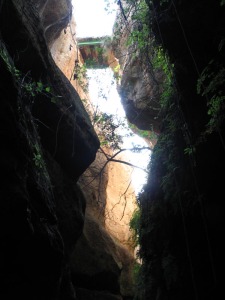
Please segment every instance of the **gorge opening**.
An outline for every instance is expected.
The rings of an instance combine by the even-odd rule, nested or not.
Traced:
[[[139,130],[132,124],[128,122],[125,113],[118,91],[119,85],[119,81],[116,73],[119,68],[119,57],[115,57],[106,53],[102,53],[103,51],[107,52],[107,45],[113,38],[113,30],[116,20],[116,16],[120,8],[115,1],[105,1],[103,0],[95,2],[88,0],[84,1],[76,0],[73,3],[73,8],[76,25],[76,35],[78,48],[83,54],[84,63],[87,73],[88,88],[91,104],[93,108],[92,114],[95,114],[96,123],[98,118],[103,122],[110,118],[112,121],[111,128],[116,127],[112,132],[103,132],[102,135],[111,135],[109,138],[114,149],[113,155],[120,150],[125,151],[123,156],[124,162],[129,164],[132,169],[131,176],[131,183],[135,190],[136,196],[140,192],[147,179],[147,167],[149,163],[151,151],[149,143],[145,141],[144,137],[148,137],[148,132]],[[86,48],[82,52],[82,47],[95,44],[98,44],[97,52],[99,52],[103,57],[109,55],[103,67],[100,63],[93,65],[94,60],[99,59],[92,56],[85,57],[90,50]],[[110,144],[106,137],[102,140],[102,144]],[[136,131],[140,131],[138,136],[131,128],[136,128]],[[115,148],[116,140],[121,141]],[[111,141],[115,138],[115,142]]]

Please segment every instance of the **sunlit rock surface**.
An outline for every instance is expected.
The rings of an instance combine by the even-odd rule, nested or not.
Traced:
[[[102,278],[102,285],[98,283],[92,285],[90,280],[80,285],[89,289],[108,290],[123,296],[132,297],[134,290],[133,274],[134,258],[134,249],[132,241],[132,234],[129,228],[129,221],[136,206],[134,192],[133,188],[129,185],[130,181],[130,171],[119,164],[111,162],[103,169],[106,162],[105,157],[100,153],[98,153],[95,161],[88,169],[81,178],[79,182],[82,189],[87,200],[85,227],[82,237],[79,241],[74,253],[74,258],[77,257],[79,251],[79,260],[87,270],[80,271],[82,275],[90,276],[87,271],[92,265],[93,280],[98,282],[98,278]],[[74,272],[78,274],[80,269],[76,261],[72,258],[72,265],[74,265]],[[87,249],[80,250],[83,244],[83,240],[89,241],[89,245]],[[93,259],[91,263],[87,256],[90,257],[92,252],[100,259]],[[115,266],[117,271],[112,268],[112,261]],[[95,227],[95,233],[91,233]],[[109,282],[111,283],[111,291]]]
[[[133,244],[131,239],[132,235],[129,226],[129,221],[136,207],[136,197],[130,181],[132,169],[119,163],[107,163],[105,156],[99,152],[96,156],[95,160],[85,172],[79,180],[79,186],[83,192],[86,202],[84,230],[71,256],[72,276],[73,284],[78,290],[79,299],[123,299],[120,297],[133,297],[134,290],[133,273],[133,269],[135,258]],[[58,38],[51,46],[51,53],[56,63],[62,71],[67,77],[85,102],[91,103],[87,92],[83,87],[83,83],[75,78],[76,70],[75,61],[77,60],[81,67],[84,61],[76,39],[76,23],[73,19],[66,29],[62,31]],[[111,51],[109,50],[107,58],[109,66],[113,68],[117,66],[118,62]],[[88,110],[91,114],[93,110],[90,103]],[[126,160],[125,156],[121,156],[120,159]],[[111,150],[104,149],[107,151],[111,154]]]
[[[110,162],[108,166],[108,184],[106,189],[107,199],[105,209],[105,225],[106,229],[110,232],[112,236],[132,251],[131,230],[129,230],[129,223],[133,213],[137,206],[136,201],[136,197],[134,189],[131,181],[133,168],[125,165],[121,163]],[[117,156],[117,160],[126,161],[127,159],[126,155],[122,154]]]
[[[71,19],[72,13],[72,5],[70,0],[65,0],[61,1],[55,0],[38,0],[36,1],[32,1],[35,8],[37,8],[41,21],[42,24],[44,28],[44,34],[46,38],[48,45],[52,45],[52,44],[59,36],[62,30],[66,28],[69,23]]]
[[[119,75],[121,76],[118,87],[124,109],[128,120],[142,130],[149,130],[158,133],[160,129],[160,125],[161,121],[159,100],[161,91],[160,84],[163,80],[161,72],[155,72],[153,75],[152,66],[149,62],[149,58],[147,54],[145,55],[141,54],[137,49],[138,46],[130,45],[128,43],[128,37],[133,30],[139,29],[134,27],[136,23],[132,19],[132,11],[129,12],[129,16],[126,21],[121,11],[119,8],[114,26],[114,30],[112,46],[112,50],[119,63],[120,67]],[[127,5],[125,1],[121,1],[124,10],[126,11]]]

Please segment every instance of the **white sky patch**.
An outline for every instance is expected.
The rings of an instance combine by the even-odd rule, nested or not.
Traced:
[[[106,11],[106,2],[103,0],[72,0],[73,7],[73,11],[75,18],[77,26],[77,37],[79,38],[92,37],[109,36],[112,34],[112,30],[115,19],[116,13],[116,9],[119,7],[114,2],[114,0],[110,0],[110,8],[113,11],[110,13]]]
[[[113,71],[109,68],[104,69],[89,69],[87,73],[89,80],[89,91],[91,95],[92,102],[96,105],[100,106],[101,110],[108,114],[119,115],[120,118],[125,118],[125,113],[120,100],[116,87],[116,83],[113,77]]]
[[[122,121],[127,125],[127,121],[125,117],[125,113],[118,93],[115,80],[113,78],[113,74],[112,69],[108,68],[106,69],[88,70],[89,84],[89,93],[93,103],[101,112],[115,115],[115,119],[116,118]],[[140,137],[136,135],[130,136],[124,136],[130,134],[128,133],[133,133],[128,125],[124,127],[119,129],[121,135],[124,135],[122,148],[130,149],[136,147],[148,147],[147,143]],[[126,155],[126,160],[131,163],[141,168],[146,169],[150,159],[150,151],[146,149],[141,151],[140,153],[136,153],[129,151],[124,152]],[[137,195],[141,190],[143,185],[147,179],[147,173],[135,167],[132,174],[132,183]]]

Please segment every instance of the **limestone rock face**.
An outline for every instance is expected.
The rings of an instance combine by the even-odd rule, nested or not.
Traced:
[[[106,191],[107,195],[107,200],[105,208],[105,226],[112,236],[126,247],[133,253],[131,234],[129,227],[129,223],[134,211],[137,206],[135,192],[132,186],[131,180],[132,170],[134,170],[130,167],[120,163],[110,162],[108,166],[108,183]],[[126,155],[121,154],[117,156],[117,160],[126,161]]]
[[[132,289],[132,275],[130,266],[134,264],[133,256],[119,243],[115,243],[115,242],[104,227],[100,226],[98,222],[90,215],[86,214],[84,229],[82,237],[79,240],[71,258],[72,270],[72,276],[74,285],[83,288],[94,291],[107,291],[115,295],[132,296],[134,291]]]
[[[126,113],[127,118],[131,123],[136,125],[139,129],[144,130],[150,130],[158,133],[160,125],[160,116],[159,93],[157,81],[160,80],[160,74],[158,74],[157,79],[149,75],[148,67],[146,65],[145,60],[137,58],[132,58],[132,56],[129,56],[123,67],[122,65],[122,76],[121,83],[119,87],[119,92],[121,96],[123,106]],[[128,47],[127,52],[130,51]]]
[[[169,104],[164,114],[161,133],[152,155],[150,174],[143,194],[140,199],[142,209],[141,242],[141,250],[145,275],[142,279],[141,299],[153,300],[158,299],[188,300],[196,298],[207,300],[225,297],[225,292],[223,287],[225,259],[224,258],[225,246],[222,238],[225,234],[225,226],[224,179],[221,175],[225,167],[224,146],[225,134],[224,111],[224,105],[218,105],[216,114],[211,114],[211,108],[213,97],[224,97],[225,93],[224,76],[217,80],[219,76],[225,68],[225,51],[224,47],[225,25],[225,10],[224,1],[205,0],[191,1],[181,0],[167,1],[160,5],[159,1],[145,0],[149,8],[149,14],[154,16],[151,28],[157,40],[169,55],[171,61],[174,65],[174,89],[176,94],[168,100]],[[186,155],[185,150],[190,144],[193,150],[191,155]],[[201,94],[197,91],[200,81],[202,85]],[[212,126],[215,119],[217,128]],[[175,125],[173,130],[171,124]]]
[[[72,16],[71,20],[64,29],[60,32],[59,36],[50,47],[50,49],[52,56],[58,67],[62,70],[65,75],[70,81],[73,85],[74,81],[75,80],[72,80],[74,68],[75,66],[75,61],[76,59],[81,60],[83,60],[82,59],[78,50],[76,39],[76,26],[74,18]],[[77,91],[77,85],[76,87],[75,85],[76,89]]]
[[[66,28],[71,18],[72,11],[72,7],[71,0],[65,0],[61,1],[55,0],[39,0],[37,1],[31,1],[38,11],[40,16],[41,22],[44,28],[44,32],[48,45],[51,45],[59,36],[62,30]]]
[[[69,259],[74,245],[82,232],[85,208],[85,198],[76,183],[79,177],[95,159],[96,152],[99,147],[99,141],[79,96],[66,77],[56,65],[49,50],[49,46],[58,34],[57,30],[63,26],[60,22],[63,13],[71,14],[70,1],[36,1],[10,0],[0,2],[0,92],[1,96],[0,125],[1,148],[0,153],[0,164],[3,177],[0,186],[0,220],[1,224],[0,229],[1,245],[0,254],[2,258],[0,270],[0,299],[7,299],[61,299],[68,300],[75,299],[75,292],[71,282],[70,275]],[[58,10],[59,16],[54,15],[53,6],[59,8],[60,4],[64,10]],[[50,34],[50,28],[56,32],[55,36]],[[53,23],[58,25],[54,28]]]
[[[77,92],[82,100],[85,102],[90,98],[87,92],[87,82],[85,76],[85,74],[81,74],[81,68],[84,63],[83,58],[79,49],[76,37],[76,23],[73,14],[70,21],[67,25],[60,33],[57,39],[51,44],[50,49],[52,57],[57,65],[60,69],[65,75]]]
[[[140,130],[150,130],[155,132],[159,132],[160,122],[161,122],[159,101],[161,92],[160,85],[163,79],[163,76],[161,72],[156,72],[153,74],[148,54],[144,55],[137,50],[138,46],[136,45],[128,45],[128,37],[132,31],[138,29],[136,24],[132,19],[132,11],[129,12],[129,16],[125,22],[121,9],[120,11],[119,9],[114,27],[114,34],[112,46],[112,50],[116,58],[119,60],[121,81],[119,81],[118,88],[122,101],[122,103],[128,119],[131,123],[136,125]],[[121,1],[124,10],[126,10],[126,2]]]
[[[96,159],[84,174],[80,178],[79,183],[87,201],[84,230],[81,239],[79,240],[71,259],[72,268],[74,276],[74,285],[94,291],[109,291],[114,294],[121,295],[124,297],[132,297],[134,292],[133,269],[135,261],[134,252],[131,239],[132,234],[129,228],[129,221],[136,206],[134,191],[130,185],[130,174],[126,168],[124,169],[122,164],[109,163],[104,167],[106,160],[104,154],[98,153]],[[79,276],[86,279],[81,282],[79,280]]]
[[[122,299],[122,297],[128,297],[132,298],[134,293],[133,268],[135,261],[134,252],[131,239],[132,234],[129,227],[129,221],[136,207],[136,200],[134,190],[130,184],[131,168],[127,167],[122,164],[118,163],[107,162],[105,155],[98,150],[95,160],[80,178],[78,182],[86,201],[84,230],[70,257],[71,272],[72,280],[77,292],[79,299]],[[90,104],[88,110],[92,114],[91,101],[88,94],[83,87],[82,81],[74,78],[76,66],[75,62],[77,59],[81,67],[84,60],[76,39],[76,21],[72,19],[66,30],[62,31],[59,37],[51,46],[51,53],[56,63],[70,81],[77,91],[82,99],[86,99]],[[113,68],[119,64],[110,50],[107,57],[109,66]],[[111,149],[104,149],[108,155],[112,155]],[[126,160],[126,157],[120,156],[118,159]]]

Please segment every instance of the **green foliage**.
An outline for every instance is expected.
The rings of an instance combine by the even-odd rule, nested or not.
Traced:
[[[13,63],[10,59],[8,54],[6,50],[6,49],[1,48],[3,49],[0,49],[0,55],[6,64],[7,68],[10,72],[16,79],[20,78],[21,74],[19,70],[17,69],[16,68]]]
[[[133,1],[122,1],[124,9],[123,13],[127,12],[127,16],[130,16],[129,21],[123,23],[123,16],[121,16],[121,20],[114,26],[114,40],[116,45],[119,42],[121,37],[125,37],[130,55],[134,57],[134,59],[142,60],[143,67],[145,67],[153,83],[158,86],[158,96],[160,99],[160,104],[162,109],[166,109],[167,104],[174,92],[173,77],[174,69],[173,71],[174,65],[170,63],[168,56],[164,49],[156,44],[152,31],[151,23],[153,17],[145,0]],[[160,6],[165,4],[169,1],[165,0],[160,2]]]
[[[45,94],[50,100],[51,98],[51,102],[55,103],[59,100],[57,99],[61,96],[56,96],[52,93],[51,88],[49,85],[45,85],[42,81],[35,82],[29,75],[30,74],[23,75],[20,70],[17,69],[12,61],[10,61],[9,56],[6,50],[4,49],[0,49],[0,56],[2,57],[6,64],[8,69],[12,75],[15,79],[16,82],[23,92],[30,96],[35,97],[39,94]]]
[[[162,90],[160,98],[160,104],[162,108],[166,108],[167,105],[169,100],[172,96],[174,91],[173,82],[173,69],[174,65],[169,62],[169,60],[168,56],[165,52],[161,46],[155,46],[154,48],[154,52],[152,62],[153,70],[159,71],[163,72],[164,76],[164,79],[161,88]]]
[[[134,284],[135,286],[135,294],[134,299],[137,300],[144,300],[145,298],[144,294],[144,290],[143,271],[142,265],[139,260],[140,256],[139,252],[137,252],[137,259],[135,263],[134,264],[132,272]],[[139,206],[134,212],[131,219],[129,224],[132,231],[132,243],[134,247],[138,247],[140,244],[140,239],[141,231],[140,233],[141,227],[141,211]]]
[[[195,152],[195,147],[186,147],[184,150],[184,154],[189,155],[189,156],[194,154]]]
[[[119,8],[120,6],[120,20],[114,24],[114,41],[118,40],[119,41],[122,36],[126,36],[126,44],[132,51],[134,56],[138,56],[139,51],[145,51],[149,44],[149,24],[148,11],[148,7],[145,0],[132,1],[127,0],[120,2]]]
[[[205,126],[207,127],[205,133],[210,133],[218,129],[220,125],[224,118],[224,114],[225,96],[224,92],[225,78],[225,68],[220,66],[216,64],[214,60],[211,60],[204,70],[203,70],[199,79],[197,83],[197,93],[206,98],[208,110],[208,114],[210,118],[208,124]]]
[[[133,278],[135,286],[135,289],[134,300],[145,300],[145,293],[144,295],[145,288],[143,278],[142,265],[140,263],[136,262],[134,265],[133,270]]]
[[[49,96],[51,92],[51,88],[49,86],[45,86],[41,81],[37,82],[35,82],[30,79],[28,80],[30,81],[25,81],[22,85],[25,91],[33,97],[37,96],[39,94],[45,94]]]
[[[35,164],[35,166],[39,168],[39,169],[43,169],[45,166],[45,165],[42,155],[41,149],[39,144],[37,143],[35,143],[33,149],[34,147],[33,156],[34,154],[33,160]]]
[[[133,45],[137,47],[140,51],[144,51],[149,44],[149,34],[150,34],[149,30],[148,11],[148,7],[145,1],[141,0],[140,2],[139,0],[137,5],[132,1],[127,1],[131,8],[127,8],[128,11],[132,10],[132,17],[131,15],[132,21],[132,30],[131,30],[127,40],[127,45],[129,46]]]
[[[73,75],[73,79],[76,80],[85,93],[88,92],[88,88],[87,73],[87,67],[86,63],[81,65],[80,65],[78,61],[75,61],[75,65]],[[91,61],[88,61],[88,64],[92,64],[95,62]]]
[[[44,197],[46,197],[50,190],[51,185],[49,176],[46,167],[43,155],[36,124],[32,115],[31,110],[32,105],[35,97],[40,94],[43,94],[52,101],[57,101],[58,97],[51,93],[51,89],[48,85],[44,85],[41,81],[36,82],[32,80],[31,76],[29,74],[23,75],[21,71],[16,68],[6,49],[2,48],[0,50],[0,55],[3,59],[9,71],[14,79],[18,89],[19,90],[17,102],[18,108],[18,114],[20,125],[21,130],[23,135],[26,139],[32,156],[31,162],[33,165],[34,174],[38,187],[43,193]]]
[[[121,135],[117,133],[117,128],[124,125],[120,122],[121,123],[116,123],[115,116],[111,114],[101,113],[96,113],[93,118],[93,122],[94,126],[98,128],[100,142],[102,146],[107,146],[115,150],[116,149],[120,149],[122,144],[122,137]]]
[[[117,82],[121,79],[122,76],[120,74],[120,64],[118,64],[113,70],[114,74],[114,78],[115,78]]]
[[[85,65],[86,69],[96,69],[105,68],[105,65],[101,65],[96,59],[88,58],[85,61]],[[85,76],[82,77],[86,80],[87,78],[85,73]]]
[[[157,140],[157,135],[153,132],[155,131],[146,130],[142,130],[138,128],[138,127],[133,124],[129,122],[128,121],[128,125],[134,133],[143,138],[148,139],[148,140],[153,142],[153,141]]]
[[[140,273],[141,265],[140,264],[136,262],[134,265],[133,269],[133,273],[134,281],[137,282],[138,280],[138,278]]]
[[[149,43],[149,28],[147,24],[143,24],[142,26],[142,30],[135,30],[131,31],[130,35],[127,41],[128,46],[136,44],[138,48],[140,50],[145,50]]]
[[[104,10],[109,14],[111,13],[116,9],[113,8],[113,4],[116,3],[116,0],[104,0],[105,4]]]
[[[140,210],[138,207],[133,213],[132,217],[129,224],[130,228],[132,231],[132,238],[133,244],[135,247],[139,245],[139,239],[140,223],[140,219],[141,215]]]
[[[101,56],[102,56],[104,51],[103,48],[104,47],[95,47],[95,49],[98,55]]]

